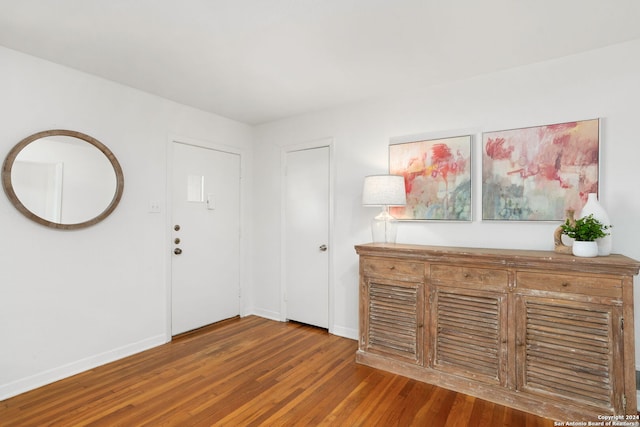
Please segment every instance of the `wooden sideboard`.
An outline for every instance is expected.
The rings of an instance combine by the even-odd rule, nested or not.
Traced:
[[[640,262],[621,255],[591,258],[580,258],[555,252],[444,247],[397,244],[363,244],[355,247],[360,257],[360,300],[359,347],[356,357],[357,362],[501,404],[560,421],[598,421],[598,415],[637,414],[634,342],[633,276],[639,273]]]

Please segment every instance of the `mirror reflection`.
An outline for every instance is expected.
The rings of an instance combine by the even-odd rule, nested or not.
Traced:
[[[16,208],[35,221],[45,225],[57,228],[78,228],[94,224],[104,218],[115,208],[122,194],[123,178],[119,164],[108,148],[90,136],[72,131],[57,130],[38,133],[20,142],[9,154],[3,166],[3,184],[5,191]]]

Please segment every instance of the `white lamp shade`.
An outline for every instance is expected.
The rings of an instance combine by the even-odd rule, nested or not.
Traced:
[[[362,200],[362,204],[366,206],[402,206],[406,205],[406,197],[404,177],[399,175],[372,175],[365,177]]]

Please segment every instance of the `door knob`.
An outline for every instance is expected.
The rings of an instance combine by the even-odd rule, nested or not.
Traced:
[[[175,248],[174,250],[174,254],[179,255],[182,253],[182,249],[180,248]]]
[[[320,246],[319,249],[319,250],[323,252],[326,251],[327,251],[327,245],[324,244]]]

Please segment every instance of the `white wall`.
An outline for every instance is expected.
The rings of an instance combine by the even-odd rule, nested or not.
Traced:
[[[285,146],[324,137],[334,137],[336,178],[334,243],[331,253],[335,267],[332,278],[335,288],[335,319],[331,328],[353,338],[357,337],[358,317],[358,266],[353,245],[370,241],[369,221],[378,212],[374,209],[362,208],[360,200],[364,175],[388,171],[388,144],[392,138],[416,134],[436,137],[470,132],[477,136],[474,148],[474,220],[470,223],[413,222],[400,224],[397,242],[440,245],[551,250],[553,246],[553,231],[560,223],[489,223],[481,221],[481,145],[478,141],[482,132],[602,117],[600,187],[601,201],[609,213],[614,228],[613,251],[640,260],[640,206],[639,129],[637,125],[640,117],[640,39],[630,42],[583,54],[484,76],[386,100],[318,112],[263,125],[256,128],[254,153],[255,167],[254,203],[259,213],[255,218],[254,295],[257,313],[271,314],[279,312],[280,261],[280,149]],[[640,325],[636,320],[636,332],[640,334]]]
[[[125,177],[124,195],[118,207],[105,221],[87,229],[68,231],[50,229],[30,221],[19,213],[4,196],[0,197],[0,359],[0,400],[4,398],[87,368],[163,343],[169,338],[167,297],[169,252],[166,210],[166,182],[167,144],[171,134],[211,144],[225,144],[245,150],[250,160],[252,129],[248,126],[181,105],[4,48],[0,48],[0,155],[3,159],[11,148],[25,137],[42,130],[62,128],[83,132],[106,144],[120,161]],[[162,213],[148,213],[150,200],[160,201]],[[243,235],[250,239],[250,222],[245,216]],[[250,201],[250,188],[246,183],[243,193],[244,201]]]

